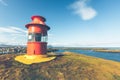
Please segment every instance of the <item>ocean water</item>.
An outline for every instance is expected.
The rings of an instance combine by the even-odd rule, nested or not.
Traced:
[[[68,50],[66,51],[74,52],[80,54],[82,54],[95,57],[106,59],[120,62],[120,53],[116,53],[108,52],[98,52],[91,50]],[[65,52],[65,50],[59,50],[58,53],[63,52]]]

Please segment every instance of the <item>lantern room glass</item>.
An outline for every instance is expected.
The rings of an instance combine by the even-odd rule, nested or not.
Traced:
[[[34,41],[39,42],[47,42],[48,38],[48,36],[46,35],[41,34],[43,33],[29,33],[28,36],[28,41],[31,42],[36,42]]]
[[[41,37],[41,42],[47,42],[48,38],[48,36],[46,35]]]

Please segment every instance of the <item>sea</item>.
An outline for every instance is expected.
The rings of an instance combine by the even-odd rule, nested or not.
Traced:
[[[116,61],[120,62],[120,53],[108,52],[97,52],[93,50],[84,50],[80,49],[82,50],[61,50],[57,51],[57,53],[66,52],[64,51],[74,52],[80,54],[84,54],[84,55],[96,57],[105,59],[110,60]],[[120,49],[120,48],[107,48],[110,49]]]

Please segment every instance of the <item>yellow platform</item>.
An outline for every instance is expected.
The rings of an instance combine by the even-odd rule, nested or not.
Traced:
[[[16,57],[15,56],[15,60],[22,63],[26,64],[30,65],[28,64],[38,63],[50,61],[56,58],[55,56],[51,56],[43,55],[20,55]]]

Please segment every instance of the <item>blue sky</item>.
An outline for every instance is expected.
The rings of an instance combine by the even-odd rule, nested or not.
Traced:
[[[34,15],[39,15],[44,16],[47,20],[46,24],[50,26],[51,30],[47,33],[49,33],[48,42],[49,45],[58,46],[74,46],[81,47],[86,46],[90,47],[91,46],[105,47],[107,46],[114,47],[120,46],[120,35],[119,37],[120,31],[120,0],[0,0],[0,43],[11,44],[17,44],[21,45],[22,44],[26,44],[27,40],[27,30],[24,26],[31,21],[30,17]]]

